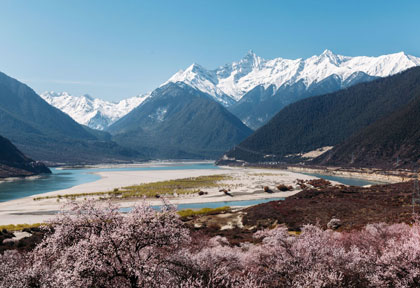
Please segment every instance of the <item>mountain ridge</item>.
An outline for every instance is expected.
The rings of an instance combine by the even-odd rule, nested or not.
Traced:
[[[217,96],[218,93],[223,93],[238,101],[249,91],[260,85],[266,88],[271,85],[275,86],[276,90],[283,85],[291,85],[302,80],[305,86],[307,87],[332,75],[338,75],[343,82],[355,72],[363,72],[370,76],[385,77],[405,70],[414,66],[420,65],[420,59],[402,52],[373,57],[365,56],[358,56],[352,57],[335,54],[327,48],[322,54],[304,58],[293,59],[277,58],[267,60],[259,57],[251,49],[247,55],[238,62],[224,65],[212,70],[208,70],[195,63],[173,75],[164,85],[169,82],[183,82],[213,96]]]
[[[148,156],[152,158],[186,158],[215,159],[222,154],[224,150],[238,143],[249,135],[252,131],[220,104],[214,101],[211,96],[182,83],[169,83],[156,89],[147,100],[107,129],[113,135],[113,139],[120,145],[143,151],[148,151]]]

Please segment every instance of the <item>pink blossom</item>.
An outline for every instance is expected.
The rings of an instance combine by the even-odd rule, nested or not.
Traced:
[[[109,203],[86,202],[72,204],[69,212],[62,213],[47,226],[45,239],[31,252],[24,254],[14,251],[7,251],[0,256],[0,287],[173,287],[374,287],[420,287],[420,222],[416,221],[411,225],[403,224],[372,224],[359,231],[341,233],[311,225],[303,226],[301,235],[290,235],[285,227],[255,232],[255,238],[261,240],[258,244],[245,243],[240,246],[231,246],[226,238],[220,237],[196,239],[180,220],[173,207],[167,206],[161,211],[155,211],[145,203],[141,203],[128,213],[120,213],[117,207]]]

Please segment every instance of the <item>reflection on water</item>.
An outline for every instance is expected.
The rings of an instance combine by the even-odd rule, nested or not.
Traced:
[[[38,178],[32,179],[21,179],[9,182],[0,182],[0,202],[48,192],[70,188],[74,186],[95,181],[101,177],[92,173],[96,172],[109,171],[136,171],[159,170],[172,170],[195,169],[218,169],[218,167],[211,163],[197,163],[193,164],[187,163],[183,164],[177,163],[171,163],[171,164],[156,166],[129,167],[121,168],[99,168],[63,169],[51,168],[53,174],[49,175],[43,175]]]

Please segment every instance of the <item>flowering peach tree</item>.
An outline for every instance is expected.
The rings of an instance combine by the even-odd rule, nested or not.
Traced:
[[[83,203],[75,203],[45,227],[46,233],[42,242],[31,252],[6,251],[0,257],[0,287],[220,287],[420,287],[420,223],[416,221],[412,224],[370,224],[360,231],[340,233],[310,225],[303,227],[300,235],[290,235],[286,228],[280,227],[255,233],[256,244],[245,243],[240,246],[233,246],[223,237],[196,239],[184,225],[172,207],[168,206],[158,212],[143,202],[127,213],[121,213],[115,205],[88,201]]]

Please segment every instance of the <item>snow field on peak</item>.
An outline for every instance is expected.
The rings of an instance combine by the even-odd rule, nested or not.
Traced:
[[[40,96],[51,105],[59,109],[67,114],[80,124],[86,125],[92,128],[102,130],[130,112],[133,109],[139,105],[150,96],[150,93],[145,94],[122,100],[116,103],[92,97],[88,95],[78,96],[73,96],[66,92],[60,92],[48,91],[41,94]]]
[[[174,74],[165,84],[169,82],[182,82],[211,95],[222,104],[227,103],[221,99],[227,96],[236,101],[240,100],[247,92],[260,85],[266,87],[273,85],[278,89],[284,85],[292,85],[302,80],[306,87],[334,75],[338,76],[340,80],[344,82],[355,73],[362,72],[370,76],[385,77],[401,72],[409,68],[420,65],[420,58],[408,55],[402,52],[375,57],[361,56],[352,57],[335,54],[329,50],[325,50],[322,54],[313,56],[308,58],[290,59],[278,58],[266,60],[256,55],[251,51],[240,61],[225,65],[213,70],[208,70],[196,63]]]

